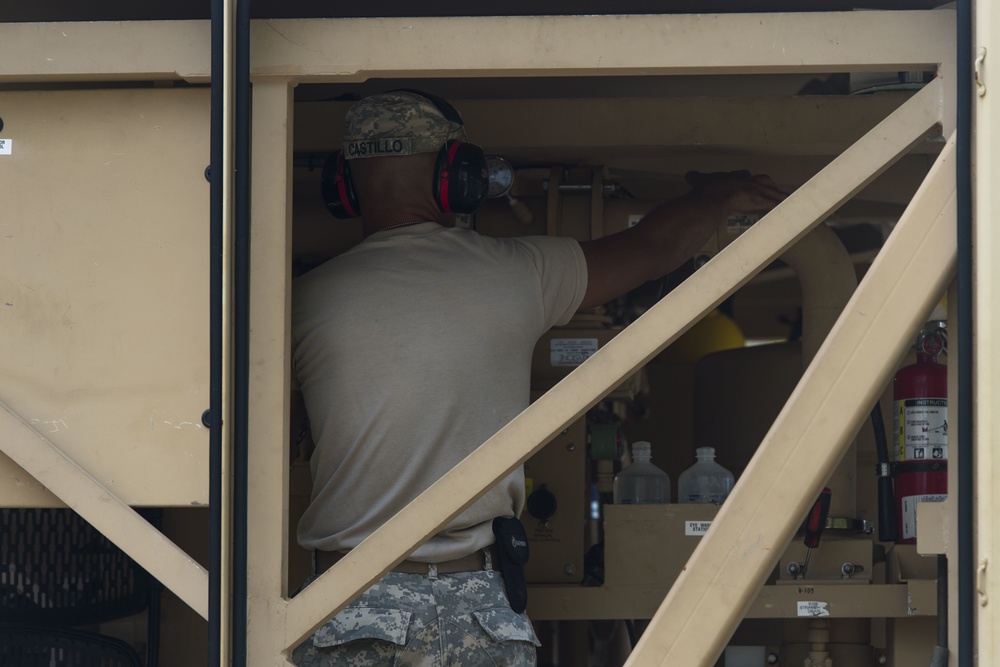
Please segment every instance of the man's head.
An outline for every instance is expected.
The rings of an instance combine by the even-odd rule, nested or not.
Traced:
[[[456,110],[443,100],[409,91],[392,91],[366,97],[351,107],[346,116],[343,150],[346,160],[409,155],[427,152],[438,152],[452,139],[467,140],[461,118]]]
[[[323,195],[329,210],[338,217],[349,218],[362,214],[367,218],[374,212],[371,207],[399,207],[398,197],[406,195],[405,202],[412,202],[413,182],[419,182],[422,198],[439,207],[441,214],[472,213],[485,197],[489,183],[485,155],[480,147],[467,143],[461,116],[447,101],[413,91],[393,91],[367,97],[352,106],[346,116],[343,150],[324,165]]]

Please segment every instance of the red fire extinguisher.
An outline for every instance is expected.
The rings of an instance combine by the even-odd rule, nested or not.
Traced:
[[[911,544],[917,542],[916,505],[920,502],[942,502],[947,496],[948,421],[947,406],[947,366],[938,362],[938,355],[946,352],[946,335],[939,322],[936,327],[924,329],[916,340],[917,362],[899,369],[894,381],[895,494],[898,522],[898,543]]]

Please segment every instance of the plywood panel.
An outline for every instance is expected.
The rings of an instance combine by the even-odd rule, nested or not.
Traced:
[[[6,140],[6,152],[0,152],[0,364],[0,399],[115,493],[131,504],[188,505],[207,502],[207,432],[200,419],[208,405],[209,357],[209,184],[203,175],[209,159],[209,90],[127,89],[123,90],[0,92],[1,138]],[[0,503],[8,506],[54,504],[54,498],[21,469],[0,454]]]

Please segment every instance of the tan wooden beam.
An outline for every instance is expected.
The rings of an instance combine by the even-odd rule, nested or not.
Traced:
[[[591,74],[616,75],[752,73],[801,71],[828,72],[910,69],[903,63],[927,65],[931,69],[953,54],[947,49],[954,31],[951,12],[855,12],[770,14],[492,17],[260,21],[253,26],[256,51],[254,70],[257,75],[281,74],[313,79],[363,80],[375,76],[543,76]],[[907,34],[907,39],[885,40],[888,33]]]
[[[210,80],[211,38],[209,21],[174,21],[38,23],[0,23],[0,42],[9,56],[0,67],[0,82],[118,81],[123,80]]]
[[[302,81],[361,81],[373,77],[469,77],[691,74],[878,71],[933,69],[954,52],[954,14],[953,10],[766,14],[306,19],[255,20],[251,25],[253,78],[292,77]],[[0,82],[31,81],[183,79],[200,83],[210,79],[210,37],[208,21],[0,23],[0,40],[6,53],[0,64]],[[889,33],[907,38],[884,39]]]
[[[254,269],[251,290],[250,390],[248,484],[248,665],[273,664],[284,647],[282,610],[288,593],[287,575],[289,454],[288,449],[288,413],[290,357],[291,257],[291,181],[292,88],[288,81],[271,80],[253,85],[253,154],[252,158],[251,263]],[[294,588],[303,582],[292,582]]]

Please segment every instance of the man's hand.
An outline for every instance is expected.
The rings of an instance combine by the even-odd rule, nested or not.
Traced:
[[[727,215],[737,213],[756,213],[771,210],[788,196],[777,187],[771,178],[765,175],[753,175],[748,171],[737,171],[712,173],[688,172],[684,178],[693,188],[691,195],[717,204],[728,210]]]
[[[744,171],[709,173],[689,172],[685,178],[693,187],[692,191],[683,196],[655,207],[635,227],[603,238],[581,243],[588,267],[588,289],[580,308],[588,308],[601,305],[648,281],[669,273],[689,259],[731,215],[764,212],[777,206],[786,196],[769,177]]]

